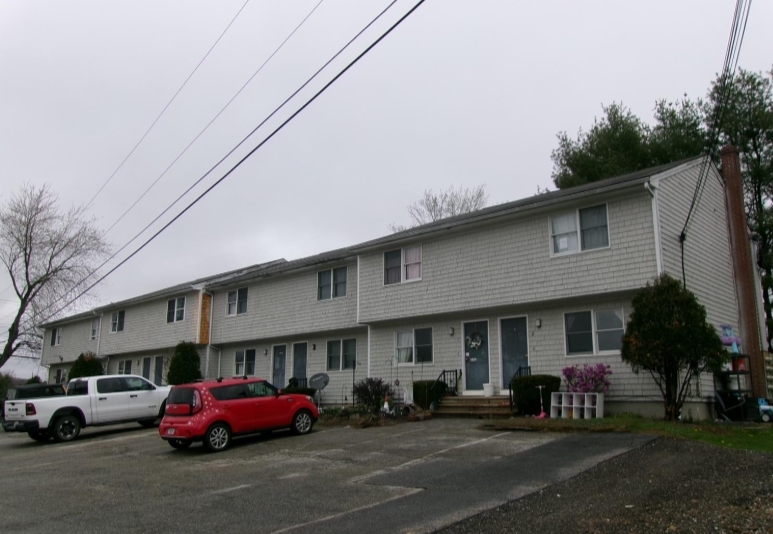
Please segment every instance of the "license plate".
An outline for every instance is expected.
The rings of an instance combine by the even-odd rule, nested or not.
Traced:
[[[175,430],[174,428],[170,428],[167,430],[167,434],[169,435],[173,435],[175,434]]]

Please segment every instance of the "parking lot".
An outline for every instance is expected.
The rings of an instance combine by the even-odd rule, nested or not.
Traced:
[[[425,422],[364,429],[317,426],[311,435],[296,437],[284,432],[239,439],[225,452],[211,455],[198,444],[185,451],[173,450],[158,437],[156,429],[147,430],[135,425],[85,430],[76,442],[65,444],[35,443],[24,434],[0,434],[0,533],[135,532],[309,532],[428,532],[573,476],[599,462],[642,445],[648,437],[617,434],[569,435],[526,433],[498,433],[476,429],[480,421],[443,419]]]

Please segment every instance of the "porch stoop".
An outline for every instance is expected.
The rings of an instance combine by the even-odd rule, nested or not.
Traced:
[[[481,396],[447,396],[442,398],[436,410],[434,415],[440,417],[473,417],[485,419],[498,418],[508,418],[512,416],[508,396],[502,396],[487,397]]]

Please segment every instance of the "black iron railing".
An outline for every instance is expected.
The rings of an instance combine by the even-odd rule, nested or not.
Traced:
[[[304,378],[292,377],[288,383],[288,387],[295,388],[308,388],[308,379]]]
[[[510,410],[513,411],[514,409],[514,396],[512,386],[513,380],[518,377],[531,375],[531,366],[520,366],[512,377],[508,383],[509,394]]]
[[[432,395],[437,385],[442,382],[446,385],[446,394],[450,394],[454,395],[458,394],[458,382],[463,371],[454,369],[455,370],[442,370],[437,379],[430,388],[430,395]]]

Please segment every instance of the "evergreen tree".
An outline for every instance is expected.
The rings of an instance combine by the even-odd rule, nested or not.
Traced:
[[[99,376],[104,374],[104,370],[101,362],[99,362],[94,354],[90,352],[86,352],[79,355],[68,373],[68,378],[71,379],[83,377]]]
[[[202,378],[200,367],[200,357],[193,343],[187,342],[180,342],[176,347],[170,363],[167,380],[170,385],[176,385],[189,383]]]

